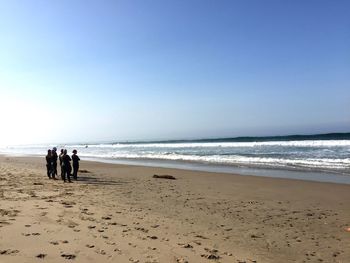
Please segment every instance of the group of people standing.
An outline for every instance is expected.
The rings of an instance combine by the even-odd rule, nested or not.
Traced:
[[[67,154],[67,150],[65,149],[61,149],[61,152],[59,156],[57,154],[57,148],[53,146],[53,150],[49,149],[46,158],[47,176],[51,179],[57,180],[56,175],[57,177],[57,162],[59,159],[61,170],[61,178],[65,183],[68,179],[68,182],[71,182],[72,168],[71,162],[72,160],[73,168],[73,179],[77,181],[77,177],[79,168],[79,163],[80,159],[77,154],[77,150],[73,150],[73,154],[71,157]]]

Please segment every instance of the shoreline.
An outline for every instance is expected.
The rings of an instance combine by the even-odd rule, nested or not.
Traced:
[[[346,184],[350,184],[350,174],[338,171],[324,170],[311,170],[298,168],[292,169],[278,167],[274,167],[266,168],[268,167],[250,166],[223,165],[206,163],[178,161],[165,160],[149,159],[137,160],[139,159],[119,159],[85,158],[86,162],[87,161],[116,164],[124,165],[153,167],[154,168],[164,168],[184,170],[215,173],[236,174],[247,176],[254,176],[272,178],[288,179],[320,182]]]
[[[77,183],[65,184],[59,180],[49,180],[46,175],[44,159],[38,158],[0,156],[0,194],[1,198],[0,245],[0,262],[38,262],[41,256],[50,262],[61,262],[65,259],[74,258],[74,262],[206,262],[257,262],[261,263],[288,262],[345,262],[350,256],[350,233],[345,230],[350,224],[350,213],[347,202],[350,198],[350,185],[241,175],[138,166],[132,166],[85,161],[81,161],[81,169],[89,172],[79,174]],[[153,174],[170,174],[177,180],[155,179]]]
[[[91,162],[131,166],[133,166],[175,169],[193,171],[214,173],[237,174],[247,176],[287,179],[329,183],[346,184],[350,184],[350,174],[342,172],[329,170],[312,170],[296,168],[297,169],[291,169],[275,167],[268,168],[264,167],[255,167],[253,166],[249,167],[229,165],[220,165],[205,163],[166,160],[148,159],[114,159],[110,158],[88,157],[82,156],[83,160]],[[0,156],[34,158],[44,158],[44,155],[41,156],[37,155],[13,154],[7,154],[1,153]]]

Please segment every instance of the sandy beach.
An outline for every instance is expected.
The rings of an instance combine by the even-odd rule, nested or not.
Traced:
[[[80,168],[86,172],[79,174],[79,181],[65,184],[60,180],[49,180],[46,175],[44,158],[14,157],[0,156],[0,263],[23,262],[187,262],[256,262],[260,263],[285,262],[350,262],[350,232],[345,230],[350,227],[350,185],[335,184],[193,171],[109,164],[82,161]],[[152,178],[154,174],[175,176],[176,180]]]

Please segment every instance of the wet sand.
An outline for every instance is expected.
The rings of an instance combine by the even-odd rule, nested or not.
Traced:
[[[328,262],[350,262],[350,232],[345,231],[350,225],[350,185],[214,173],[90,162],[81,162],[81,169],[87,173],[80,173],[78,182],[64,183],[60,180],[54,181],[47,178],[44,158],[14,157],[0,156],[0,262],[170,262]],[[176,180],[153,178],[153,174],[174,176]]]

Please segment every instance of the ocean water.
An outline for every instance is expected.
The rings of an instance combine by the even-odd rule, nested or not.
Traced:
[[[9,146],[0,148],[0,153],[7,154],[44,156],[49,148],[55,146],[59,149],[66,148],[71,152],[74,148],[78,150],[78,155],[83,159],[97,160],[122,163],[138,163],[163,164],[160,166],[173,166],[170,164],[177,164],[208,167],[224,167],[228,170],[231,166],[233,172],[243,168],[262,169],[273,169],[294,171],[324,172],[344,175],[350,177],[350,134],[334,134],[330,135],[297,136],[277,137],[254,137],[202,140],[145,142],[116,142],[92,144],[43,145]]]

